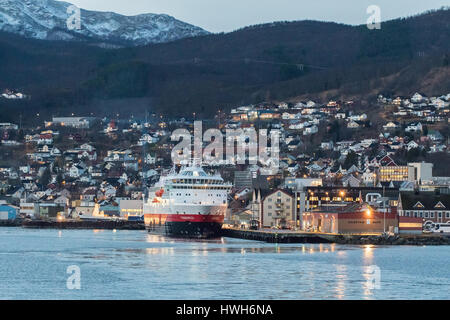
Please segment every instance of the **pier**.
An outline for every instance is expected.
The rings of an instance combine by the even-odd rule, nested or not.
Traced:
[[[412,245],[416,246],[431,245],[450,245],[450,235],[425,234],[409,235],[378,235],[374,234],[368,235],[346,234],[333,234],[310,232],[293,231],[285,230],[256,230],[232,229],[222,229],[222,235],[226,237],[266,242],[271,243],[335,243],[340,244],[363,245]]]
[[[331,243],[335,242],[335,238],[331,235],[314,233],[299,232],[283,230],[259,230],[257,231],[231,228],[227,229],[223,228],[222,231],[222,235],[226,237],[250,240],[261,241],[272,243]]]
[[[13,220],[6,220],[0,221],[0,227],[20,227],[22,224],[21,220],[17,219]]]
[[[56,229],[87,229],[126,230],[145,230],[145,226],[143,222],[136,221],[116,220],[73,220],[57,221],[35,220],[24,220],[21,225],[22,227],[26,228],[49,229],[49,228]]]

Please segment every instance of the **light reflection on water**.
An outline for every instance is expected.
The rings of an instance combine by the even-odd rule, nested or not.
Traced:
[[[347,271],[347,269],[345,265],[336,265],[336,280],[335,293],[336,291],[335,298],[338,299],[345,299],[346,289],[346,284],[348,280]]]
[[[33,230],[0,228],[0,269],[0,298],[23,299],[251,299],[450,299],[450,274],[448,270],[450,259],[450,247],[402,247],[346,246],[331,244],[273,244],[226,238],[204,241],[195,241],[167,238],[139,231],[77,230]],[[82,289],[77,292],[66,289],[66,268],[71,265],[80,266]],[[371,274],[368,267],[376,265],[381,269],[381,289],[373,289],[370,285]]]
[[[372,245],[365,245],[364,248],[363,254],[364,264],[368,265],[372,264],[373,260],[373,254],[374,246]]]

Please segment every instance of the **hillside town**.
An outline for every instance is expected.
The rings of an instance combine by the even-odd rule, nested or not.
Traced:
[[[208,166],[207,170],[220,172],[225,180],[233,183],[233,188],[228,197],[226,224],[240,228],[271,228],[330,233],[390,233],[432,231],[435,223],[450,223],[449,126],[450,94],[430,98],[415,92],[411,97],[387,97],[380,94],[375,108],[365,106],[354,100],[317,102],[312,100],[235,107],[228,112],[219,110],[214,119],[203,121],[204,126],[225,131],[231,129],[263,128],[280,131],[280,160],[278,170],[266,170],[261,163],[241,165],[226,163]],[[196,114],[190,119],[169,119],[157,114],[147,115],[144,119],[134,118],[121,119],[119,115],[109,118],[99,118],[94,115],[80,116],[74,115],[44,119],[40,125],[32,128],[13,123],[0,123],[1,146],[0,189],[1,220],[32,219],[60,221],[70,219],[110,219],[141,220],[143,213],[143,204],[148,188],[157,181],[160,175],[172,168],[171,151],[175,145],[170,135],[176,128],[187,128],[192,132]]]

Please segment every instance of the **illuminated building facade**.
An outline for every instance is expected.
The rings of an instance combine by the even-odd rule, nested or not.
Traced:
[[[422,192],[418,193],[414,192],[402,192],[400,195],[398,208],[399,212],[399,216],[403,217],[418,218],[422,219],[423,223],[450,223],[450,194],[437,194],[434,192]]]
[[[332,207],[322,206],[303,214],[303,229],[307,231],[338,234],[380,234],[384,232],[398,232],[398,221],[396,208],[392,208],[380,209],[372,207],[367,204],[355,203],[340,207]]]
[[[410,163],[406,166],[398,166],[393,161],[385,166],[381,166],[379,169],[379,178],[380,182],[398,182],[409,181],[419,183],[431,181],[433,177],[432,173],[433,167],[433,163],[427,163],[423,162],[419,163]]]
[[[305,205],[305,210],[309,211],[321,206],[336,207],[340,207],[355,203],[365,202],[372,203],[383,198],[387,198],[389,206],[396,206],[398,201],[399,192],[399,188],[366,187],[333,187],[323,186],[321,187],[310,187],[306,188]]]
[[[263,199],[262,206],[262,227],[289,227],[293,225],[294,220],[294,195],[288,190],[283,190],[279,189],[269,194]]]
[[[390,166],[380,167],[379,172],[380,179],[379,177],[380,182],[402,181],[408,181],[409,177],[409,173],[410,167],[406,166],[399,166],[394,165]]]
[[[295,192],[296,226],[300,228],[304,225],[302,220],[305,212],[311,211],[319,207],[324,206],[331,208],[335,207],[340,208],[353,204],[364,202],[369,204],[383,200],[386,206],[397,206],[399,194],[398,188],[359,187],[310,186]]]

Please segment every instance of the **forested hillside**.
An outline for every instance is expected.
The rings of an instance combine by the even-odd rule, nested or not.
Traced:
[[[450,87],[449,55],[450,49],[450,9],[382,23],[381,30],[369,30],[364,26],[351,26],[313,21],[283,22],[250,27],[226,34],[217,34],[186,39],[162,44],[116,49],[103,49],[88,43],[31,40],[0,32],[0,89],[16,88],[31,95],[31,100],[16,102],[0,100],[3,120],[15,117],[24,110],[52,114],[63,114],[74,110],[81,111],[109,112],[108,102],[113,103],[116,109],[137,113],[147,109],[174,115],[189,114],[193,112],[207,116],[221,109],[240,104],[276,101],[304,95],[317,96],[325,93],[337,96],[370,96],[382,92],[388,94],[410,94],[418,90],[428,95],[445,93]]]

